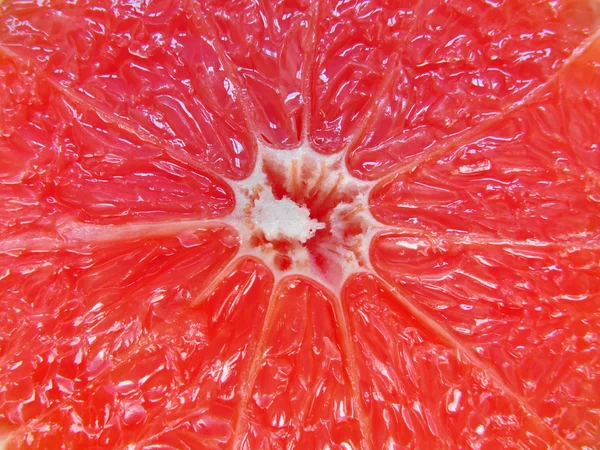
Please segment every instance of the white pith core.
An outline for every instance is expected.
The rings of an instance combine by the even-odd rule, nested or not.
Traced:
[[[384,227],[373,218],[368,209],[368,195],[374,183],[357,180],[349,174],[340,155],[325,156],[313,151],[307,143],[293,150],[281,150],[268,147],[259,143],[257,162],[251,175],[244,180],[231,182],[236,196],[236,209],[225,221],[240,231],[242,244],[241,254],[256,256],[267,264],[277,279],[290,274],[304,275],[337,292],[346,278],[352,273],[371,268],[368,256],[369,246],[372,236]],[[328,209],[326,215],[327,224],[312,215],[311,207],[331,203],[331,198],[346,192],[345,199]],[[266,172],[267,166],[282,177],[281,187],[285,188],[286,194],[279,198],[274,195],[272,183]],[[307,205],[301,201],[303,194],[297,190],[300,181],[303,191],[312,195],[312,205]],[[283,241],[286,247],[285,255],[288,266],[282,268],[281,253],[276,247]],[[347,227],[350,222],[356,231],[349,234]],[[265,238],[259,246],[256,242],[257,235]],[[320,262],[315,259],[315,247],[319,255]],[[290,192],[297,197],[295,202],[290,197]]]
[[[303,244],[309,239],[313,237],[317,230],[326,228],[325,224],[310,218],[310,212],[306,206],[302,206],[297,204],[287,197],[280,199],[276,199],[273,194],[271,189],[267,187],[258,193],[258,198],[254,203],[254,207],[252,208],[250,220],[260,228],[268,241],[284,240],[297,241]]]

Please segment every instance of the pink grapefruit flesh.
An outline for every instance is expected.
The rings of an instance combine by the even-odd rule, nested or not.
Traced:
[[[2,1],[0,9],[0,448],[13,449],[422,449],[596,449],[600,440],[600,5],[593,1],[367,1],[241,0],[232,2],[180,0],[116,1]]]

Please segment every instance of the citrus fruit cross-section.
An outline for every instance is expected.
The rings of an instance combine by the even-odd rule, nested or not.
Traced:
[[[588,0],[401,0],[0,0],[0,449],[246,450],[539,449],[600,449],[600,3]]]

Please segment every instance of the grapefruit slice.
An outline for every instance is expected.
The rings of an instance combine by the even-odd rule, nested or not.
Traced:
[[[0,449],[414,449],[443,448],[594,449],[600,441],[600,155],[600,9],[594,1],[366,1],[240,0],[235,2],[168,0],[136,2],[94,0],[3,1],[0,10],[0,312]]]

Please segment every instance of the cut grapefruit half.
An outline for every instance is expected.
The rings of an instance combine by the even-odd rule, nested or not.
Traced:
[[[3,0],[0,11],[0,447],[8,449],[435,449],[600,449],[600,6],[596,1],[370,0],[203,0]]]

